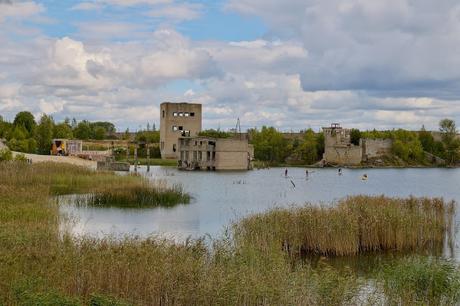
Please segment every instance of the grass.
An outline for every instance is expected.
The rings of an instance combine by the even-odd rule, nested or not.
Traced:
[[[394,305],[408,305],[412,304],[427,305],[454,305],[459,302],[460,296],[460,274],[457,265],[451,261],[429,257],[414,257],[402,259],[396,262],[385,266],[381,271],[380,276],[383,281],[383,290],[388,300],[388,303]]]
[[[278,244],[262,240],[259,232],[239,232],[237,236],[228,235],[210,242],[211,247],[201,239],[176,243],[155,237],[144,239],[129,237],[119,240],[108,237],[104,239],[78,238],[59,232],[60,219],[58,206],[49,198],[56,194],[96,192],[109,186],[134,185],[141,179],[136,176],[117,176],[107,173],[96,173],[80,168],[62,165],[29,165],[0,163],[0,304],[11,305],[350,305],[361,304],[361,289],[368,282],[347,269],[336,269],[327,264],[327,259],[314,267],[292,256],[292,252]],[[443,268],[442,262],[434,261],[411,270],[411,279],[424,278],[441,268],[449,273],[435,273],[435,280],[421,285],[416,280],[409,286],[419,293],[417,299],[423,300],[424,293],[435,289],[439,293],[430,300],[456,301],[457,286],[448,280],[458,276],[456,270]],[[448,225],[447,221],[440,221],[442,208],[448,206],[439,200],[436,211],[430,208],[433,202],[426,200],[396,200],[377,198],[377,202],[383,204],[370,206],[380,212],[373,215],[385,214],[384,202],[412,205],[414,211],[422,210],[421,215],[432,213],[433,223]],[[272,220],[268,224],[278,227],[264,227],[269,233],[266,237],[301,237],[300,224],[293,218],[291,224],[282,226],[275,220],[285,215],[275,215],[269,211],[266,219],[260,214],[257,220]],[[402,275],[400,265],[383,270],[376,279],[383,293],[390,298],[401,296],[404,292],[387,288],[400,287],[387,285]],[[437,227],[428,226],[418,237],[428,237],[422,241],[430,241],[435,234],[426,232]],[[317,235],[328,238],[319,226],[309,236]],[[239,228],[249,229],[246,225],[254,216],[241,221]],[[360,216],[365,216],[357,213],[359,205],[346,208]],[[376,222],[375,229],[383,230],[384,225]],[[296,235],[287,236],[285,231],[293,231]],[[392,219],[398,227],[404,224]],[[401,262],[403,268],[408,266],[408,262]],[[396,283],[404,284],[408,282],[403,280]],[[364,228],[372,229],[371,223]],[[410,224],[415,218],[405,222]]]
[[[154,207],[158,206],[165,207],[172,207],[180,203],[186,204],[190,202],[190,196],[184,192],[181,186],[177,185],[170,187],[164,184],[161,185],[157,184],[154,189],[148,183],[131,186],[122,186],[117,188],[97,190],[88,195],[81,195],[74,198],[73,201],[78,205],[85,205],[105,207],[141,208]]]
[[[452,219],[454,212],[454,203],[446,203],[441,199],[419,199],[415,198],[403,199],[394,199],[383,197],[356,196],[340,201],[336,206],[322,207],[308,205],[304,207],[285,209],[277,209],[247,218],[234,226],[236,241],[241,244],[248,244],[257,245],[263,248],[270,247],[274,244],[288,251],[291,256],[300,256],[308,254],[317,254],[337,256],[352,255],[368,252],[385,251],[389,250],[394,251],[439,250],[442,246],[447,233],[452,233]]]
[[[38,164],[31,167],[24,164],[12,163],[14,164],[3,164],[1,170],[12,177],[14,172],[18,172],[17,178],[14,183],[21,186],[22,182],[29,181],[31,185],[40,186],[49,190],[51,195],[84,194],[75,198],[79,204],[112,207],[154,207],[158,206],[171,207],[178,204],[187,204],[190,200],[190,196],[184,192],[181,186],[168,187],[164,182],[157,182],[153,184],[143,177],[136,175],[117,175],[111,172],[95,172],[90,170],[69,165]]]

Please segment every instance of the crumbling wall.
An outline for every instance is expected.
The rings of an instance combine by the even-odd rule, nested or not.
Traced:
[[[365,159],[381,157],[382,156],[391,154],[391,153],[393,142],[391,139],[362,139],[361,144],[363,148],[363,158]]]
[[[341,165],[359,165],[362,160],[362,148],[359,146],[349,145],[351,146],[332,146],[326,147],[325,154],[324,152],[323,158],[327,163]]]

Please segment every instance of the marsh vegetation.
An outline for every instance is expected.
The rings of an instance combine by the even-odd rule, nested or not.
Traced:
[[[113,186],[145,184],[139,176],[120,176],[109,173],[97,173],[76,167],[60,165],[27,165],[19,163],[0,163],[0,304],[89,305],[342,305],[371,304],[376,301],[391,304],[452,304],[458,301],[458,269],[455,263],[433,257],[402,257],[390,265],[375,266],[376,272],[369,276],[358,275],[353,269],[345,267],[338,269],[328,262],[335,255],[355,254],[364,251],[378,252],[383,249],[410,250],[436,245],[451,228],[448,220],[451,213],[451,203],[445,203],[441,200],[417,199],[397,200],[382,198],[359,197],[347,199],[330,209],[305,207],[286,211],[276,210],[241,220],[228,235],[211,241],[200,239],[176,243],[156,237],[142,239],[135,237],[94,239],[90,238],[75,238],[59,231],[59,211],[55,202],[49,199],[54,195],[97,192]],[[299,256],[298,248],[323,253],[321,261],[313,266]],[[352,242],[352,247],[347,247],[341,239]],[[314,221],[319,223],[316,228],[307,224]],[[345,212],[353,215],[342,221]],[[328,233],[326,225],[329,221],[331,229]],[[306,243],[313,238],[314,244]],[[387,226],[396,228],[393,232]],[[398,218],[406,218],[404,223]]]

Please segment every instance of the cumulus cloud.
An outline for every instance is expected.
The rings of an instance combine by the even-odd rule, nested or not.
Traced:
[[[460,4],[456,1],[413,1],[405,0],[377,1],[352,0],[346,2],[338,0],[319,1],[313,0],[289,0],[281,2],[274,0],[231,0],[226,8],[245,14],[261,16],[270,26],[271,31],[279,36],[299,40],[309,52],[310,60],[305,62],[300,71],[303,88],[307,90],[344,90],[348,89],[391,92],[397,96],[413,96],[420,92],[422,96],[427,94],[439,97],[458,93],[460,73],[456,68],[460,64],[460,60],[457,55],[460,47],[460,37],[458,33],[460,26]]]
[[[90,20],[73,24],[78,30],[72,35],[54,38],[36,34],[32,40],[11,39],[8,33],[24,17],[44,13],[44,7],[31,1],[0,1],[0,111],[11,118],[18,110],[28,109],[35,113],[50,112],[58,119],[66,116],[96,120],[111,120],[122,129],[158,120],[160,103],[164,100],[192,100],[204,104],[204,127],[234,127],[239,117],[244,128],[265,125],[274,125],[283,130],[313,128],[317,129],[334,121],[360,128],[391,128],[395,127],[418,128],[423,124],[433,129],[442,117],[460,118],[459,66],[460,32],[460,5],[451,0],[439,2],[426,1],[392,0],[381,2],[358,0],[341,1],[337,0],[230,0],[225,9],[242,14],[261,17],[268,27],[267,33],[262,37],[240,41],[197,41],[178,32],[178,22],[199,18],[208,11],[206,5],[172,0],[101,0],[82,2],[72,8],[76,10],[101,10],[90,13],[110,15],[110,19]],[[124,18],[127,9],[148,22],[137,22]]]

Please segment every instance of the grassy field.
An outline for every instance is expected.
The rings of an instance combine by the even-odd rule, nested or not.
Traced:
[[[108,173],[97,173],[74,167],[58,165],[28,165],[2,163],[0,170],[0,304],[11,305],[342,305],[373,304],[384,296],[387,301],[407,305],[415,303],[437,305],[451,305],[458,301],[458,268],[450,262],[429,257],[411,257],[396,261],[390,266],[376,267],[371,292],[363,296],[362,288],[369,285],[369,280],[344,267],[338,270],[327,263],[327,257],[313,268],[290,250],[304,246],[306,241],[317,235],[330,250],[339,250],[344,253],[355,253],[355,248],[347,248],[336,235],[350,240],[354,232],[346,227],[361,226],[338,221],[333,211],[323,217],[323,228],[310,228],[314,231],[301,239],[308,227],[301,228],[310,218],[309,207],[292,211],[291,226],[287,222],[290,210],[281,215],[276,211],[242,220],[235,235],[228,235],[212,241],[210,247],[202,240],[188,240],[182,243],[175,243],[154,237],[142,240],[135,237],[127,237],[123,240],[81,238],[77,239],[59,231],[60,216],[57,204],[49,198],[56,194],[89,193],[115,186],[137,184],[143,180],[136,176],[119,176]],[[362,217],[374,210],[373,216],[383,216],[392,211],[383,209],[384,202],[405,212],[413,210],[418,214],[407,221],[407,232],[412,238],[407,240],[424,247],[425,242],[435,243],[442,227],[450,228],[447,219],[442,220],[441,210],[449,215],[450,205],[438,200],[398,200],[359,197],[349,199],[337,209],[349,209],[355,216]],[[338,223],[330,236],[322,232],[327,220],[332,217]],[[427,213],[435,220],[432,225],[420,228],[419,218],[428,218]],[[370,223],[362,229],[384,229],[385,223]],[[406,226],[392,215],[389,225]],[[372,211],[359,206],[371,202]],[[360,237],[360,244],[369,240]],[[283,244],[284,238],[289,238],[289,242]],[[388,243],[394,247],[400,244]]]

